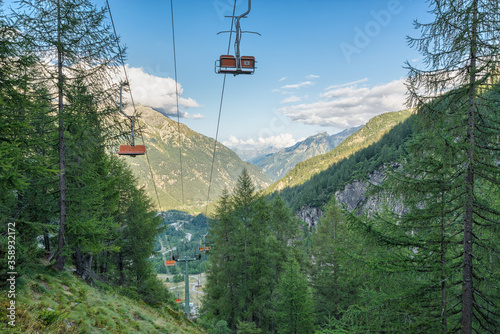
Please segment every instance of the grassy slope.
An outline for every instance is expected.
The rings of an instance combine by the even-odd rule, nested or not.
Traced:
[[[369,146],[378,141],[395,126],[406,120],[412,113],[411,109],[402,111],[385,113],[371,119],[366,125],[343,141],[343,142],[328,153],[314,157],[298,164],[284,177],[266,189],[264,193],[270,193],[281,190],[288,187],[290,188],[304,183],[320,172],[324,171],[334,164],[350,156],[356,152]]]
[[[56,272],[49,268],[37,267],[35,274],[25,276],[17,280],[18,292],[16,302],[16,325],[14,329],[7,324],[7,309],[9,301],[4,293],[0,297],[0,333],[148,333],[203,333],[203,330],[184,317],[182,312],[175,306],[164,306],[160,309],[153,308],[141,302],[127,298],[117,293],[115,288],[104,285],[97,288],[89,285],[69,272]]]

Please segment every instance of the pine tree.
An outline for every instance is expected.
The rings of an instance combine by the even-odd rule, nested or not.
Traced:
[[[235,215],[235,219],[241,224],[241,238],[243,255],[241,259],[242,263],[241,271],[242,273],[242,286],[239,303],[239,307],[243,313],[243,319],[241,320],[251,321],[251,314],[250,310],[251,294],[248,284],[250,279],[249,272],[249,254],[251,246],[249,242],[251,222],[253,213],[253,205],[255,198],[255,188],[252,182],[248,171],[244,169],[238,180],[233,197],[234,208],[233,213]]]
[[[317,314],[317,318],[321,320],[327,316],[340,317],[339,282],[340,269],[339,262],[339,254],[344,237],[339,236],[341,227],[342,219],[340,210],[336,204],[334,196],[325,208],[324,214],[319,223],[318,228],[313,237],[314,246],[313,250],[314,264],[313,283]]]
[[[39,253],[36,238],[49,223],[51,216],[51,204],[50,199],[41,205],[41,197],[47,199],[48,187],[36,194],[39,184],[47,184],[55,175],[51,169],[51,160],[47,152],[52,151],[51,134],[54,128],[48,115],[50,108],[49,100],[39,97],[47,94],[47,87],[38,81],[39,71],[37,60],[26,46],[18,29],[1,10],[0,15],[0,173],[0,224],[7,232],[7,225],[16,227],[17,261],[15,270],[3,270],[4,275],[7,271],[16,271],[21,274],[26,263],[33,261],[34,255]],[[1,249],[7,251],[7,238],[1,238],[0,242],[6,246]],[[2,269],[6,258],[2,256]]]
[[[240,234],[240,227],[232,214],[232,204],[227,189],[224,189],[223,193],[219,200],[216,210],[214,220],[210,222],[209,231],[210,239],[212,243],[207,270],[207,281],[205,289],[206,294],[203,305],[211,317],[226,321],[228,325],[232,330],[236,330],[237,317],[239,317],[238,305],[239,281],[241,278],[236,258],[242,254],[240,244],[238,239]]]
[[[499,212],[481,198],[481,185],[496,186],[499,182],[499,168],[495,163],[495,151],[499,150],[498,139],[500,125],[497,106],[498,96],[498,70],[500,14],[498,1],[465,1],[433,0],[431,11],[435,16],[434,22],[427,24],[415,23],[422,33],[421,38],[409,39],[410,45],[422,53],[428,67],[425,71],[417,69],[408,64],[409,74],[408,85],[411,103],[417,107],[419,116],[431,128],[435,119],[444,119],[438,123],[443,126],[437,133],[448,137],[447,144],[457,152],[452,164],[456,172],[444,180],[449,188],[454,190],[459,195],[453,201],[447,200],[446,212],[453,212],[452,221],[461,220],[463,225],[458,231],[462,243],[461,254],[462,289],[460,299],[460,324],[450,324],[452,330],[459,327],[462,333],[498,328],[498,311],[488,296],[488,289],[498,290],[493,283],[494,271],[486,270],[487,261],[482,254],[483,247],[499,251],[485,236],[498,224]],[[442,154],[434,151],[436,155]]]

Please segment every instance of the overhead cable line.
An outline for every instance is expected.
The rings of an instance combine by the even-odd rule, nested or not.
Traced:
[[[206,205],[205,212],[205,222],[207,221],[208,213],[208,208],[210,196],[211,187],[213,178],[213,173],[216,155],[217,144],[220,125],[221,115],[223,103],[225,89],[226,81],[226,73],[224,73],[220,102],[219,107],[218,118],[216,130],[212,160],[211,165],[211,169],[210,173],[208,189]],[[230,34],[228,45],[228,49],[227,53],[229,54],[230,50],[235,15],[236,5],[236,0],[234,2],[233,9],[231,25]]]
[[[171,7],[171,14],[172,36],[173,50],[174,72],[176,98],[177,121],[178,135],[179,156],[180,166],[181,191],[182,204],[184,207],[184,192],[183,175],[182,152],[182,145],[180,123],[179,97],[178,90],[177,68],[176,55],[175,30],[174,21],[174,17],[173,0],[170,1]]]
[[[117,45],[119,53],[119,57],[122,65],[125,77],[127,83],[129,83],[130,88],[130,84],[125,64],[122,49],[119,43],[119,40],[114,22],[112,14],[108,0],[106,0],[106,3],[114,33],[115,38]],[[146,149],[145,155],[152,180],[152,182],[156,195],[158,206],[158,210],[161,211],[161,205],[157,188],[155,180],[153,171],[151,165],[148,154]],[[132,90],[131,87],[129,91],[133,107],[134,113],[133,117],[135,117],[137,112],[135,103],[133,97]],[[140,132],[141,139],[143,144],[145,143],[144,137],[142,132]]]

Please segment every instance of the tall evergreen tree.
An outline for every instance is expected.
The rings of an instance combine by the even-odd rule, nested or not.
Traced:
[[[409,71],[408,85],[411,103],[418,108],[419,117],[426,122],[427,126],[432,128],[436,119],[443,119],[437,123],[443,127],[435,132],[437,141],[443,142],[454,150],[455,156],[451,163],[456,173],[441,175],[449,190],[456,194],[453,200],[443,196],[444,209],[434,211],[433,218],[443,217],[442,223],[461,221],[462,225],[457,232],[461,241],[461,264],[460,323],[449,324],[451,329],[460,328],[462,333],[499,328],[499,311],[488,296],[492,288],[498,293],[494,283],[495,271],[486,270],[488,262],[481,249],[493,247],[494,251],[500,251],[486,237],[499,223],[499,212],[489,203],[482,200],[482,185],[498,186],[500,170],[495,162],[499,148],[498,135],[500,128],[498,109],[498,61],[500,50],[497,42],[500,36],[500,19],[499,2],[494,0],[476,1],[430,0],[431,11],[435,16],[434,22],[428,24],[416,23],[416,28],[421,30],[422,37],[409,40],[410,45],[422,53],[428,67],[424,71],[407,64]],[[442,157],[443,151],[434,150],[431,154]],[[451,214],[443,216],[443,211]]]
[[[233,331],[236,329],[237,319],[240,313],[238,309],[238,296],[240,289],[240,284],[241,276],[237,261],[237,257],[241,255],[241,250],[239,238],[239,231],[240,227],[232,214],[232,205],[228,191],[225,189],[217,205],[214,219],[210,223],[209,233],[212,244],[207,271],[207,281],[205,289],[206,293],[203,305],[209,316],[217,319],[226,321],[228,325]]]
[[[286,268],[281,275],[277,291],[277,333],[290,334],[301,334],[314,333],[313,305],[310,292],[307,283],[307,279],[301,271],[299,266],[294,258],[286,264]]]
[[[251,294],[248,286],[250,277],[249,272],[250,262],[249,264],[250,248],[255,245],[249,245],[250,231],[252,222],[253,208],[255,197],[255,188],[252,182],[248,171],[244,169],[238,180],[234,193],[233,198],[234,207],[233,212],[237,221],[241,226],[241,235],[243,256],[240,260],[242,261],[242,287],[239,304],[242,310],[244,320],[251,321],[251,314],[250,310]]]
[[[336,204],[334,196],[325,209],[324,214],[319,223],[318,228],[314,236],[314,243],[313,254],[315,263],[313,274],[313,284],[315,295],[316,308],[318,316],[321,320],[327,316],[333,316],[339,319],[339,302],[339,273],[340,269],[339,262],[339,255],[340,247],[345,236],[339,236],[341,228],[342,219],[340,209]]]
[[[117,61],[118,54],[114,37],[109,27],[105,23],[106,10],[97,10],[89,0],[47,0],[41,1],[19,0],[20,10],[17,16],[19,26],[23,34],[44,63],[44,79],[54,92],[57,103],[54,108],[58,116],[58,121],[59,201],[59,234],[58,247],[55,256],[56,260],[55,267],[60,270],[64,267],[65,259],[64,251],[68,212],[67,184],[67,130],[70,125],[72,111],[77,113],[78,109],[67,97],[71,87],[85,85],[96,106],[102,111],[115,109],[112,103],[113,90],[109,80],[109,76]]]

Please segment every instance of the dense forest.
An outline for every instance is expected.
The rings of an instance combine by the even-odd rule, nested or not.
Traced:
[[[1,229],[0,248],[0,284],[4,289],[8,283],[7,279],[15,276],[16,288],[21,289],[24,275],[35,275],[41,260],[58,271],[74,268],[77,275],[89,282],[103,282],[119,287],[123,295],[152,304],[169,303],[175,305],[173,298],[158,280],[149,258],[153,251],[156,235],[161,232],[161,217],[157,216],[155,206],[138,184],[125,161],[114,154],[114,147],[126,138],[129,125],[118,115],[119,85],[112,77],[119,74],[121,53],[118,40],[106,20],[107,11],[98,9],[89,1],[20,1],[18,11],[0,16],[0,222]]]
[[[2,322],[0,330],[9,329],[7,306],[14,305],[18,291],[37,291],[35,298],[46,298],[36,318],[24,309],[17,313],[17,332],[43,331],[56,323],[58,334],[76,326],[76,322],[62,323],[78,306],[95,300],[89,289],[79,287],[74,278],[118,295],[123,298],[139,301],[177,319],[178,329],[165,326],[155,319],[148,320],[149,332],[182,332],[193,324],[179,314],[172,295],[157,278],[157,272],[165,272],[164,254],[173,253],[172,242],[191,250],[205,233],[211,252],[191,267],[191,274],[203,272],[207,274],[203,310],[196,320],[202,333],[312,333],[498,333],[500,326],[500,88],[498,61],[500,56],[500,3],[492,0],[430,0],[431,23],[414,23],[422,36],[408,39],[409,45],[421,53],[427,68],[419,69],[407,63],[408,102],[412,115],[375,143],[344,158],[308,180],[273,193],[257,191],[247,170],[242,172],[234,189],[227,189],[218,200],[212,218],[194,217],[175,211],[160,213],[133,175],[126,161],[113,153],[114,147],[129,136],[129,126],[119,115],[120,83],[116,81],[124,61],[123,47],[106,18],[109,13],[86,0],[20,1],[16,10],[0,16],[0,286],[10,293],[0,296]],[[353,179],[366,179],[371,172],[384,169],[384,182],[371,188],[368,196],[377,197],[379,205],[375,213],[350,212],[334,195]],[[129,332],[147,332],[136,323],[142,319],[137,310],[119,325],[114,314],[125,313],[124,306],[110,316],[104,315],[111,304],[98,309],[88,309],[82,316],[96,321],[88,326],[100,332],[128,332],[120,326],[129,322],[136,326]],[[322,208],[323,214],[316,228],[311,229],[293,213],[304,204]],[[69,290],[54,296],[49,291],[58,285]],[[57,309],[48,308],[48,297],[57,301]],[[383,168],[390,163],[397,163],[398,169]],[[169,225],[183,223],[184,231]],[[169,274],[180,274],[177,266]],[[395,213],[395,204],[404,209]],[[188,244],[186,232],[193,238]]]

